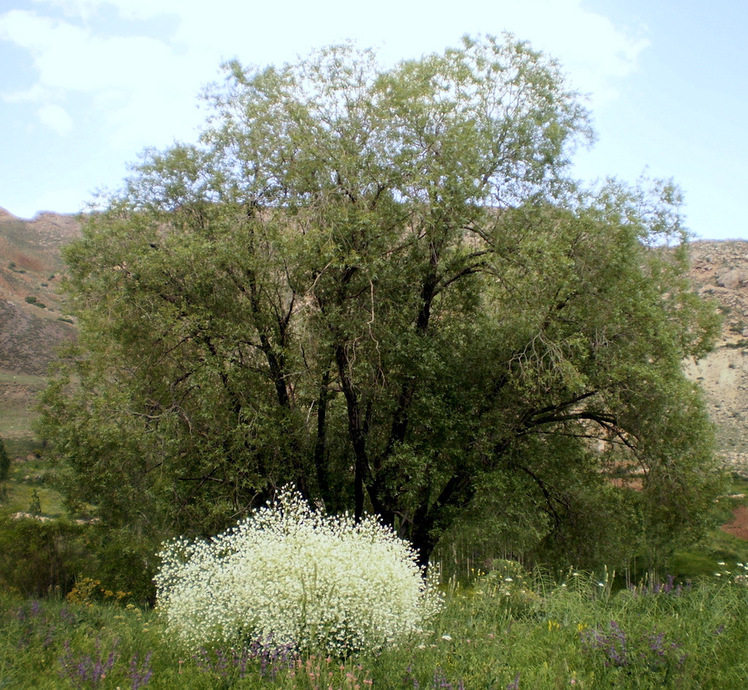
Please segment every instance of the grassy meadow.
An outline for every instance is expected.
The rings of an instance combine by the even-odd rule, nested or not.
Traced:
[[[636,573],[637,585],[632,574],[536,571],[529,574],[514,562],[495,560],[485,572],[472,567],[442,581],[445,605],[427,634],[378,653],[334,658],[253,644],[241,649],[210,649],[192,653],[176,645],[157,609],[106,581],[80,575],[88,568],[85,559],[77,561],[78,574],[70,592],[70,579],[40,595],[6,584],[0,590],[0,688],[296,688],[303,689],[430,688],[675,688],[740,688],[748,684],[748,543],[717,529],[697,548],[674,555],[667,568],[679,576]],[[38,488],[43,516],[52,517],[63,511],[59,498],[40,476],[49,471],[29,446],[27,460],[14,464],[7,500],[17,508],[28,498],[30,487]],[[32,526],[29,536],[13,537],[17,543],[65,521],[21,519],[13,524]],[[86,527],[70,525],[53,539],[84,539]],[[732,488],[736,497],[724,501],[725,515],[745,498],[738,495],[746,484],[737,480]],[[31,565],[39,569],[48,567],[45,560]],[[75,564],[75,554],[65,556]]]
[[[273,688],[482,688],[740,688],[748,678],[748,565],[725,564],[719,574],[692,584],[666,580],[615,592],[610,577],[571,571],[557,582],[540,575],[510,578],[499,570],[478,577],[468,586],[445,583],[445,607],[426,636],[376,654],[336,658],[266,649],[256,644],[243,649],[213,649],[190,653],[180,649],[164,634],[158,611],[132,604],[126,594],[106,591],[93,581],[84,580],[65,598],[26,599],[7,591],[0,593],[0,687],[17,688]]]

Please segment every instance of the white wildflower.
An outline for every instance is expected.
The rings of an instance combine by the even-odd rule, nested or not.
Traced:
[[[371,516],[356,524],[351,517],[329,517],[313,511],[293,490],[282,490],[277,501],[210,541],[190,542],[182,538],[167,544],[161,554],[162,566],[156,577],[158,604],[166,620],[167,630],[192,649],[215,644],[236,644],[255,639],[271,640],[273,645],[340,653],[350,650],[372,650],[393,644],[400,638],[419,631],[441,607],[441,599],[432,583],[423,583],[412,549]]]

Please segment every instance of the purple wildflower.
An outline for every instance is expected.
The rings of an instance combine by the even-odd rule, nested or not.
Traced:
[[[450,682],[442,669],[438,667],[437,668],[434,673],[432,688],[434,689],[455,690],[464,690],[464,684],[461,679],[458,684],[456,689],[451,682]],[[416,683],[413,687],[418,687]]]
[[[582,644],[587,649],[601,651],[606,655],[605,665],[622,666],[628,665],[626,637],[620,626],[614,621],[609,623],[610,633],[604,633],[597,629],[588,629],[582,632]]]
[[[201,671],[219,675],[225,679],[229,676],[243,678],[247,675],[249,665],[254,663],[262,677],[274,679],[280,671],[292,668],[297,657],[295,650],[289,645],[275,645],[270,638],[253,640],[247,647],[238,650],[231,648],[227,650],[219,648],[210,652],[202,647],[193,657]]]
[[[129,677],[132,683],[132,690],[136,690],[148,684],[153,674],[150,664],[152,654],[149,650],[142,664],[138,664],[138,654],[134,655],[130,663],[129,673]]]
[[[98,687],[105,678],[114,665],[118,657],[116,652],[117,640],[113,642],[111,651],[105,657],[101,651],[101,641],[97,639],[95,643],[96,651],[94,656],[83,654],[77,659],[73,654],[68,641],[65,641],[65,653],[60,659],[61,675],[66,678],[76,687]]]

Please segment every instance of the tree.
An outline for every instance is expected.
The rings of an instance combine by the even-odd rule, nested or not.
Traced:
[[[11,462],[6,450],[3,440],[0,437],[0,481],[4,481],[8,478],[10,469]]]
[[[121,193],[111,196],[104,211],[90,216],[81,239],[68,249],[70,304],[80,323],[80,342],[44,397],[44,425],[69,473],[69,499],[95,505],[104,521],[154,533],[214,533],[289,482],[328,511],[373,511],[413,542],[425,564],[443,531],[477,506],[490,506],[509,528],[519,514],[528,520],[529,547],[576,550],[596,511],[623,499],[643,534],[697,534],[713,493],[712,435],[698,392],[681,374],[681,361],[706,353],[717,326],[712,311],[688,290],[686,234],[678,214],[679,194],[669,183],[630,188],[612,181],[590,192],[578,188],[566,172],[573,148],[592,139],[588,116],[554,62],[510,37],[464,41],[462,47],[383,70],[370,52],[334,46],[293,65],[251,72],[233,61],[226,66],[226,81],[206,94],[213,110],[199,144],[148,152]],[[642,491],[613,490],[609,474],[637,468]]]

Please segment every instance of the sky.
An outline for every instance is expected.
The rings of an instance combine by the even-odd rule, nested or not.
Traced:
[[[232,59],[259,67],[293,61],[320,47],[349,40],[377,50],[384,65],[457,46],[462,35],[499,35],[506,30],[559,60],[572,86],[585,96],[598,137],[593,148],[576,153],[573,175],[590,182],[611,176],[632,183],[643,177],[673,179],[684,192],[686,224],[698,239],[748,239],[748,222],[744,208],[748,151],[748,0],[517,0],[379,0],[362,4],[348,0],[85,0],[0,0],[0,206],[23,219],[45,210],[67,213],[82,211],[99,190],[116,190],[146,147],[165,148],[176,141],[193,142],[207,114],[198,96],[206,85],[220,78],[220,63]]]

